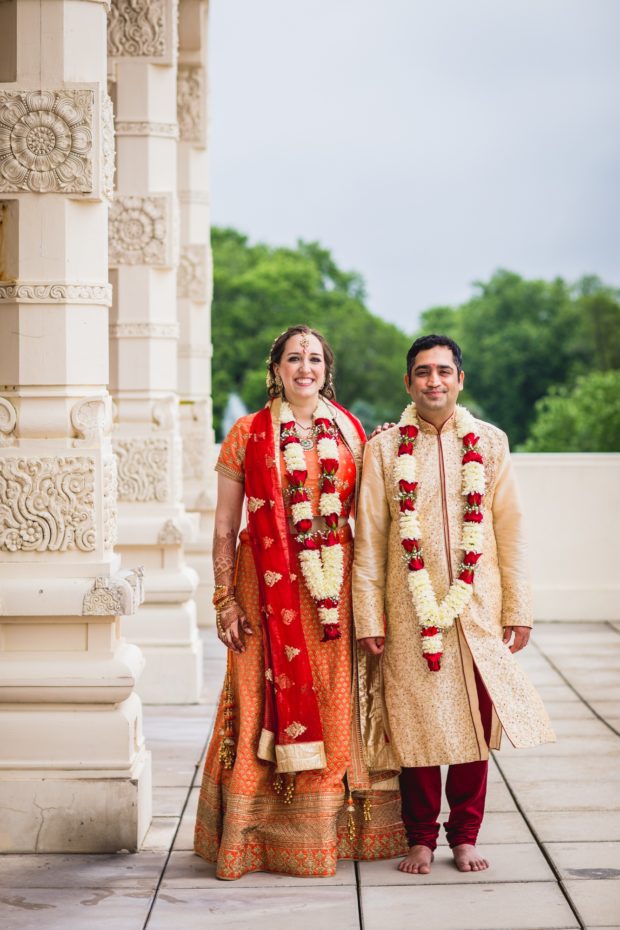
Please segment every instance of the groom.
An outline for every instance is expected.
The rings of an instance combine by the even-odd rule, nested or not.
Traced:
[[[353,593],[356,636],[370,663],[381,657],[383,684],[383,747],[401,771],[402,814],[410,849],[398,868],[408,873],[429,873],[440,827],[441,765],[449,765],[445,791],[451,812],[444,828],[459,871],[482,871],[489,863],[475,847],[484,812],[489,749],[498,749],[503,732],[515,746],[531,746],[555,739],[542,702],[512,656],[527,645],[532,621],[520,506],[505,434],[491,424],[475,419],[457,403],[464,379],[460,347],[446,336],[430,335],[416,340],[408,352],[405,386],[411,400],[399,423],[374,437],[367,443],[356,523]],[[377,704],[373,704],[373,726],[361,730],[376,733]]]

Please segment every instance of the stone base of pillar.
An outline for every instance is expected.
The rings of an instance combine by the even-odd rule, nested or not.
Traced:
[[[189,600],[179,603],[162,601],[166,593],[171,597],[174,591],[182,589],[184,580],[186,589],[193,592],[197,580],[194,571],[186,565],[179,573],[159,572],[148,573],[145,578],[147,601],[136,615],[122,619],[122,633],[127,640],[139,646],[146,663],[136,689],[143,702],[149,704],[178,704],[197,703],[201,696],[203,680],[202,663],[202,643],[198,632],[195,600]]]
[[[146,659],[146,668],[136,689],[144,704],[149,705],[163,703],[177,705],[199,703],[202,690],[202,642],[198,639],[193,643],[179,648],[169,647],[151,647],[143,645],[141,649]]]
[[[81,705],[2,705],[0,712],[3,732],[6,736],[0,771],[0,853],[110,853],[122,850],[137,851],[145,836],[152,814],[151,756],[145,748],[141,727],[141,706],[138,696],[133,695],[116,705],[95,704]],[[20,747],[25,758],[9,760],[8,754]]]
[[[211,553],[199,550],[194,552],[192,546],[186,546],[186,555],[188,563],[196,572],[199,578],[198,588],[195,597],[197,608],[197,621],[200,628],[215,627],[215,612],[212,602],[214,587]]]
[[[197,608],[197,623],[200,628],[215,627],[215,613],[212,603],[214,584],[212,560],[212,545],[215,510],[211,505],[208,509],[200,509],[190,512],[199,519],[198,531],[195,537],[186,542],[184,550],[187,562],[196,573],[198,577],[198,585],[195,597]],[[191,500],[186,502],[186,506],[191,510]]]
[[[0,853],[112,853],[124,850],[138,852],[150,824],[152,813],[151,760],[149,751],[142,750],[129,772],[121,777],[109,772],[89,777],[82,772],[71,773],[37,772],[36,777],[29,779],[21,773],[3,773],[0,779],[1,808],[3,828],[0,834]]]

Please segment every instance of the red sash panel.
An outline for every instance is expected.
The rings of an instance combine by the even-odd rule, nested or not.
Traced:
[[[264,729],[275,735],[275,746],[300,745],[307,743],[323,743],[322,728],[300,613],[298,566],[292,548],[294,543],[289,533],[276,459],[279,455],[279,436],[275,438],[270,407],[265,407],[253,418],[245,456],[245,489],[248,506],[248,528],[258,580],[263,623],[266,667]]]

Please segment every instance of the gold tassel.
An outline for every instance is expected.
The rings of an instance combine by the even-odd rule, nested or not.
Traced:
[[[295,789],[295,773],[289,773],[286,785],[284,789],[283,798],[283,803],[289,805],[292,803],[294,797]]]
[[[355,806],[353,796],[351,791],[349,791],[347,810],[348,813],[347,818],[347,827],[349,840],[352,844],[355,840],[357,835],[357,831],[354,814],[355,814]]]
[[[370,797],[365,797],[363,803],[363,817],[365,822],[369,823],[372,819],[372,801]]]
[[[293,800],[295,792],[295,773],[290,773],[288,774],[285,781],[283,774],[276,773],[273,780],[272,785],[275,793],[280,796],[284,804],[290,805]]]
[[[223,698],[223,713],[224,721],[220,734],[222,738],[219,751],[219,761],[224,769],[232,769],[236,758],[236,750],[235,746],[233,722],[234,718],[234,701],[232,685],[232,677],[231,673],[232,655],[228,650],[226,679],[225,680]]]

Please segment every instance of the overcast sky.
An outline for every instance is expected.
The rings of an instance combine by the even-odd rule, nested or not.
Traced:
[[[620,286],[620,0],[293,0],[211,0],[210,34],[211,154],[212,223],[237,227],[252,238],[276,245],[316,239],[331,249],[340,267],[358,270],[365,278],[372,311],[412,332],[420,312],[430,306],[463,302],[471,293],[471,283],[504,266],[529,277],[574,279],[592,272]]]

